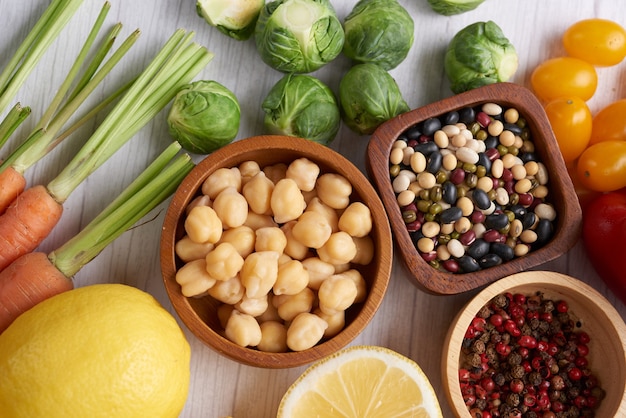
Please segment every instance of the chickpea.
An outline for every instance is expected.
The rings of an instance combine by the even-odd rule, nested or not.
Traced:
[[[319,306],[320,310],[327,314],[332,315],[340,311],[344,311],[354,303],[358,293],[357,286],[351,278],[341,274],[336,274],[327,279],[321,284],[318,292]]]
[[[318,196],[310,200],[305,211],[307,212],[309,211],[316,212],[320,214],[325,217],[328,223],[331,227],[332,232],[339,232],[338,222],[339,216],[336,210],[323,203]]]
[[[242,193],[245,197],[251,211],[258,214],[265,215],[271,214],[271,210],[270,201],[272,193],[274,189],[274,183],[261,171],[245,184],[242,189]]]
[[[359,303],[365,301],[367,294],[367,284],[364,278],[359,270],[354,269],[350,269],[346,271],[338,274],[337,275],[351,279],[355,283],[357,290],[357,294],[354,300],[354,303]]]
[[[274,219],[271,215],[263,215],[257,214],[249,210],[247,218],[244,225],[249,227],[253,230],[256,230],[262,227],[278,226]]]
[[[319,176],[317,182],[317,193],[322,202],[334,209],[343,209],[347,207],[350,202],[349,198],[352,192],[352,185],[346,178],[341,175],[334,173],[326,173]]]
[[[245,288],[243,286],[239,276],[235,276],[228,280],[224,281],[216,281],[213,287],[208,290],[208,295],[225,304],[234,305],[241,300],[245,292]]]
[[[254,251],[256,236],[255,231],[247,225],[243,225],[241,226],[223,231],[221,239],[218,243],[229,243],[235,248],[240,256],[244,258],[246,257]]]
[[[197,243],[217,243],[221,237],[223,230],[222,223],[214,209],[208,206],[196,206],[191,210],[184,223],[184,227],[185,231],[191,240]]]
[[[244,259],[232,244],[226,242],[217,245],[213,251],[209,252],[205,258],[207,274],[217,280],[222,281],[227,280],[237,275],[240,271],[244,263]]]
[[[309,282],[309,274],[300,260],[290,260],[282,264],[279,264],[278,270],[277,279],[273,287],[273,293],[276,295],[280,295],[287,294],[292,295],[298,293],[308,286]]]
[[[295,181],[291,179],[282,179],[276,183],[270,199],[270,205],[275,221],[280,224],[296,219],[303,213],[306,206],[306,203],[302,194]]]
[[[238,167],[242,180],[242,186],[244,185],[251,179],[258,174],[261,170],[258,162],[251,160],[240,163]]]
[[[225,334],[227,338],[236,344],[243,347],[252,346],[256,346],[260,343],[262,336],[260,326],[253,316],[235,310],[233,310],[225,328]]]
[[[218,306],[217,311],[217,315],[219,323],[220,323],[221,327],[225,329],[226,326],[229,318],[234,309],[234,306],[229,304],[222,304]]]
[[[186,235],[175,243],[175,253],[183,262],[187,262],[205,257],[207,253],[214,248],[214,244],[206,242],[207,243],[198,243],[193,241],[190,237]]]
[[[313,306],[315,295],[313,291],[309,288],[305,288],[300,292],[293,295],[278,295],[272,300],[277,306],[278,315],[285,321],[291,321],[299,314],[303,312],[310,312]]]
[[[275,321],[282,322],[282,320],[278,314],[278,310],[274,303],[275,294],[274,296],[271,292],[267,295],[268,299],[268,306],[266,310],[260,315],[256,317],[257,321],[261,323],[268,321]]]
[[[294,259],[300,260],[304,260],[310,253],[310,249],[303,244],[299,241],[293,236],[293,228],[297,222],[296,220],[285,223],[281,228],[285,235],[287,239],[287,244],[284,250],[285,253]]]
[[[188,262],[184,265],[176,272],[175,279],[177,283],[181,285],[181,289],[184,296],[188,297],[199,296],[206,292],[215,285],[216,280],[209,275],[206,270],[206,263],[204,259],[199,259]]]
[[[372,229],[372,216],[369,208],[364,204],[360,202],[352,202],[345,210],[339,219],[338,225],[340,230],[344,231],[354,237],[363,237],[369,234]]]
[[[286,172],[286,178],[291,178],[296,182],[300,190],[308,192],[313,190],[315,186],[318,175],[319,177],[320,170],[319,166],[315,163],[304,157],[293,160],[289,165]]]
[[[248,298],[245,294],[241,300],[234,305],[235,309],[243,313],[256,317],[264,313],[269,307],[267,294],[258,298]]]
[[[356,246],[353,239],[347,232],[340,231],[332,234],[324,245],[318,249],[318,255],[322,260],[332,264],[344,264],[350,262],[356,255]]]
[[[322,282],[335,273],[335,269],[333,265],[324,261],[317,257],[311,257],[302,261],[302,264],[309,276],[309,282],[308,287],[314,290],[318,290]]]
[[[287,346],[294,351],[302,351],[311,348],[321,340],[328,325],[322,318],[312,313],[304,312],[295,317],[287,330]]]
[[[189,203],[185,209],[185,214],[188,215],[191,210],[192,209],[196,206],[212,206],[211,199],[206,195],[201,195],[196,197]]]
[[[273,165],[269,165],[262,168],[262,170],[271,181],[275,184],[280,180],[286,177],[286,172],[288,167],[287,164],[282,163],[278,163]]]
[[[340,311],[334,314],[330,315],[323,312],[318,308],[313,313],[323,319],[328,325],[328,327],[325,331],[323,337],[325,338],[329,338],[333,337],[339,333],[345,326],[345,311]]]
[[[272,288],[277,279],[278,267],[278,261],[279,253],[272,251],[261,251],[252,253],[245,259],[240,275],[241,281],[246,291],[246,295],[250,298],[258,298],[268,293]]]
[[[216,196],[213,203],[213,208],[222,222],[224,229],[237,227],[243,225],[247,219],[248,211],[248,203],[245,197],[241,194],[233,187],[227,187]]]
[[[257,348],[262,351],[276,353],[287,351],[287,329],[283,323],[276,321],[267,321],[260,324],[260,327],[262,336]]]
[[[255,251],[274,251],[280,254],[282,254],[287,244],[287,239],[283,231],[278,226],[274,226],[270,227],[264,227],[260,228],[255,231]]]
[[[292,228],[293,237],[305,246],[311,248],[317,249],[324,245],[332,233],[332,229],[326,218],[320,213],[313,211],[307,211],[302,214]]]
[[[314,188],[312,191],[301,191],[305,201],[306,205],[308,206],[308,205],[312,199],[317,198],[317,192]]]
[[[364,265],[368,265],[372,260],[374,256],[374,242],[370,236],[367,236],[359,238],[353,238],[357,251],[355,256],[351,262],[357,264]]]
[[[238,192],[241,188],[241,173],[237,167],[231,168],[219,168],[209,175],[203,183],[201,187],[202,194],[209,196],[212,200],[223,190],[228,187],[234,187]]]

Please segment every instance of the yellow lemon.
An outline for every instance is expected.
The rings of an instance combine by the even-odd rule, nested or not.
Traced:
[[[17,318],[0,336],[0,414],[3,418],[26,417],[32,418],[111,417],[119,418],[130,417],[178,417],[187,398],[189,386],[190,347],[182,331],[173,317],[149,294],[133,287],[120,284],[98,284],[75,289],[58,295],[37,305]]]
[[[310,366],[289,388],[280,402],[277,418],[340,417],[349,418],[442,417],[441,409],[436,395],[427,377],[417,363],[402,355],[387,348],[374,346],[355,346],[340,351]]]

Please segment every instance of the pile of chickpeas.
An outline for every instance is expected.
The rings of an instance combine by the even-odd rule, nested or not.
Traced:
[[[188,205],[184,222],[185,235],[175,244],[175,253],[184,263],[175,276],[186,297],[211,297],[221,302],[217,312],[225,337],[242,347],[253,347],[268,352],[303,351],[340,332],[345,325],[347,308],[366,299],[367,284],[357,266],[370,264],[374,254],[374,245],[370,234],[373,222],[369,207],[354,198],[350,181],[341,175],[322,171],[315,162],[301,156],[291,161],[261,167],[256,161],[246,161],[235,167],[217,169],[202,183],[200,195]]]
[[[553,236],[556,211],[549,199],[548,174],[546,167],[538,158],[526,121],[516,108],[504,108],[496,103],[487,103],[474,107],[468,107],[426,120],[407,129],[393,144],[389,158],[391,182],[407,229],[420,255],[434,268],[454,273],[467,273],[499,265],[545,245]]]

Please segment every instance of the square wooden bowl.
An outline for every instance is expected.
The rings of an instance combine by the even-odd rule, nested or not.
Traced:
[[[286,368],[300,366],[320,359],[331,354],[350,343],[367,325],[373,317],[383,299],[390,278],[392,259],[392,243],[390,226],[383,205],[373,187],[362,172],[347,159],[328,147],[301,138],[269,135],[239,140],[224,147],[209,155],[196,166],[181,184],[172,199],[165,217],[161,238],[160,261],[165,288],[174,308],[183,322],[193,334],[208,346],[225,356],[247,365],[268,368]],[[333,337],[322,341],[310,349],[277,353],[265,352],[249,347],[242,347],[232,342],[225,337],[216,312],[220,302],[208,296],[194,298],[184,296],[175,278],[176,272],[184,263],[175,255],[175,243],[185,234],[183,225],[185,209],[192,200],[200,194],[201,185],[208,176],[219,168],[231,168],[250,160],[255,161],[262,167],[279,163],[288,163],[302,156],[318,164],[322,173],[337,173],[350,180],[353,186],[351,200],[361,201],[370,209],[373,220],[372,238],[374,243],[374,258],[368,265],[358,267],[367,284],[367,296],[364,302],[353,305],[347,310],[345,328]]]
[[[485,288],[469,301],[456,316],[450,327],[445,340],[442,356],[442,376],[447,398],[455,415],[460,418],[470,418],[470,414],[461,393],[459,375],[461,349],[466,331],[481,308],[490,302],[495,296],[505,293],[519,293],[529,296],[541,291],[546,298],[556,301],[563,300],[568,303],[570,315],[577,319],[580,324],[580,330],[589,334],[590,338],[588,359],[591,372],[598,378],[599,384],[606,392],[596,411],[596,417],[611,417],[626,416],[626,326],[620,315],[610,303],[594,289],[580,280],[560,273],[544,271],[533,271],[514,274],[501,279]]]
[[[505,276],[532,268],[554,259],[568,251],[576,242],[580,234],[582,213],[575,191],[543,107],[528,89],[511,83],[496,83],[447,98],[400,115],[381,125],[373,134],[368,146],[366,160],[368,173],[379,193],[387,211],[398,251],[412,276],[414,284],[426,291],[437,294],[456,294],[479,288]],[[507,108],[514,107],[526,119],[539,160],[545,165],[549,174],[549,200],[553,205],[557,214],[554,231],[551,239],[547,244],[524,255],[498,265],[474,272],[454,273],[434,268],[422,258],[409,234],[393,189],[390,174],[390,153],[395,141],[409,128],[430,118],[442,116],[448,112],[491,102]]]

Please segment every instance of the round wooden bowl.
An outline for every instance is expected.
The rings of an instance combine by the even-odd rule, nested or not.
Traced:
[[[318,360],[346,346],[366,327],[379,307],[387,288],[391,271],[393,246],[390,227],[383,205],[373,187],[362,172],[348,160],[328,147],[301,138],[282,136],[258,136],[237,141],[222,148],[209,155],[196,166],[181,184],[173,197],[166,214],[161,237],[160,261],[165,288],[174,308],[182,321],[196,337],[222,355],[247,365],[266,368],[288,368],[302,365]],[[349,308],[346,314],[346,325],[339,334],[305,351],[277,353],[262,352],[254,348],[241,347],[224,337],[216,312],[220,303],[210,297],[191,298],[183,296],[180,285],[175,281],[176,270],[184,264],[175,256],[174,243],[184,235],[182,215],[190,201],[200,194],[199,189],[206,178],[217,169],[234,167],[245,161],[253,160],[263,166],[279,163],[289,163],[299,157],[305,157],[318,164],[322,172],[331,172],[341,174],[352,182],[353,190],[351,198],[362,202],[370,208],[373,219],[373,229],[371,233],[375,247],[375,256],[369,265],[358,267],[367,283],[368,293],[366,300]]]
[[[423,290],[436,294],[455,294],[479,288],[507,275],[530,269],[558,257],[569,250],[576,242],[580,233],[582,213],[575,191],[543,107],[528,89],[512,83],[496,83],[447,98],[400,115],[384,123],[373,133],[367,149],[367,171],[376,187],[387,210],[398,251],[412,276],[414,284]],[[470,106],[476,106],[488,102],[494,102],[504,107],[515,107],[527,121],[539,159],[544,163],[549,173],[549,186],[550,199],[558,214],[553,236],[549,243],[525,255],[499,265],[474,272],[457,274],[438,270],[429,265],[419,254],[408,232],[392,187],[389,171],[389,156],[394,142],[406,129],[431,117],[438,117],[448,112]]]
[[[490,285],[477,294],[456,316],[450,327],[445,340],[442,356],[442,375],[447,398],[455,415],[460,418],[471,418],[461,393],[458,372],[462,344],[465,333],[479,310],[498,294],[509,292],[530,295],[540,291],[549,299],[568,301],[570,314],[579,319],[582,330],[586,331],[590,337],[588,361],[592,371],[598,378],[601,386],[607,393],[596,412],[596,417],[609,417],[626,416],[626,326],[620,315],[610,303],[594,289],[578,279],[560,273],[544,271],[529,271],[508,276]]]

